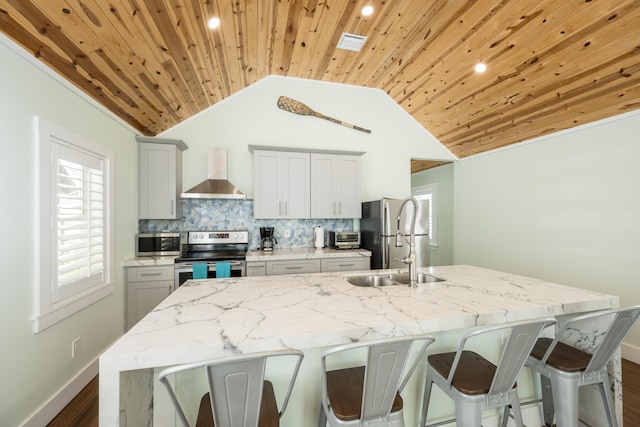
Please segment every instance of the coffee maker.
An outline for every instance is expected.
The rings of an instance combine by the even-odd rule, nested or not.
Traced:
[[[277,241],[274,236],[274,227],[260,227],[260,233],[261,245],[260,249],[263,251],[272,251]]]

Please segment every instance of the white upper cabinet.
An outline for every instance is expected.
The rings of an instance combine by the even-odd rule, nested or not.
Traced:
[[[310,153],[298,152],[270,151],[254,150],[254,217],[265,219],[310,218]]]
[[[360,164],[362,152],[350,152],[323,150],[290,149],[290,152],[280,147],[254,146],[250,145],[249,149],[254,153],[254,217],[260,219],[290,219],[361,218],[361,195]]]
[[[361,218],[361,199],[360,190],[361,186],[360,175],[360,156],[335,154],[311,153],[311,218]]]
[[[182,141],[151,138],[137,137],[138,143],[138,213],[139,219],[178,219],[183,215],[179,198],[182,189],[182,150],[189,148]]]

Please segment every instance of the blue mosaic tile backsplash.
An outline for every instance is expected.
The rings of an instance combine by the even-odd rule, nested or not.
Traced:
[[[183,207],[183,218],[179,220],[139,220],[139,232],[158,232],[163,231],[178,232],[208,230],[249,230],[249,248],[257,248],[260,243],[259,227],[268,226],[275,226],[275,236],[278,243],[276,248],[287,248],[312,247],[314,241],[313,228],[320,226],[328,230],[354,230],[354,219],[302,219],[298,220],[254,219],[253,214],[253,200],[213,199],[185,199]],[[284,237],[285,228],[292,232],[289,238]]]

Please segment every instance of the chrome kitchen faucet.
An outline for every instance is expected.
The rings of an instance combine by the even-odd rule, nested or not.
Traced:
[[[403,237],[406,241],[406,235],[400,232],[400,218],[403,210],[407,202],[411,202],[414,208],[411,221],[409,247],[409,254],[401,259],[395,259],[408,265],[408,271],[410,279],[409,284],[410,287],[417,287],[417,272],[415,262],[416,255],[415,246],[415,225],[418,212],[418,201],[413,197],[408,197],[403,202],[398,212],[397,221],[397,228],[395,238],[395,247],[403,247],[402,241]]]

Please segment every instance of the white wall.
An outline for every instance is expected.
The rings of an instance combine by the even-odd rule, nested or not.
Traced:
[[[162,134],[166,138],[183,139],[190,147],[182,154],[185,166],[183,188],[188,189],[207,178],[206,154],[208,147],[226,147],[229,152],[229,180],[249,197],[253,199],[253,157],[246,148],[251,144],[316,149],[328,149],[367,152],[362,158],[362,200],[370,200],[382,197],[403,197],[410,194],[410,158],[422,158],[451,160],[455,158],[449,151],[381,90],[309,80],[269,76],[246,88],[242,91]],[[315,117],[297,115],[277,108],[277,99],[282,95],[298,100],[317,112],[372,130],[368,134]]]
[[[454,260],[456,264],[471,264],[530,276],[619,296],[622,306],[640,304],[640,165],[640,112],[635,112],[547,137],[531,143],[456,162],[454,168]],[[640,349],[640,325],[636,325],[625,342]]]
[[[0,43],[0,138],[3,154],[0,158],[0,182],[3,200],[0,215],[2,242],[0,246],[0,338],[2,370],[2,386],[0,390],[0,426],[22,425],[69,382],[90,366],[97,375],[97,366],[92,364],[103,351],[122,334],[124,327],[124,305],[122,260],[133,255],[135,234],[137,226],[135,209],[136,155],[133,132],[46,74],[17,52],[22,51],[2,36]],[[34,291],[38,277],[34,263],[35,247],[35,168],[36,161],[33,118],[37,115],[112,149],[115,153],[115,217],[116,292],[65,320],[37,334],[33,333],[31,317],[34,312]],[[71,359],[71,341],[77,337],[81,337],[81,352],[75,359]],[[31,425],[44,425],[48,420],[36,417]],[[54,409],[56,402],[43,412],[37,412],[41,416]]]

